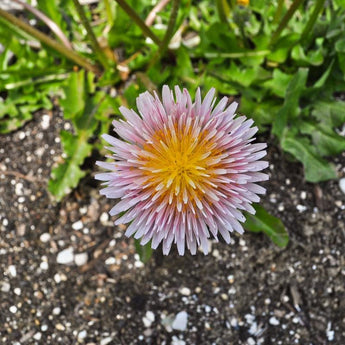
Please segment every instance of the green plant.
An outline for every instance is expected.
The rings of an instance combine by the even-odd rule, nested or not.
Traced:
[[[93,139],[100,133],[109,131],[110,117],[117,116],[120,103],[132,107],[137,94],[145,90],[159,90],[163,84],[184,84],[192,93],[199,86],[216,88],[219,93],[241,98],[240,111],[254,118],[262,132],[271,131],[282,149],[292,157],[303,163],[306,181],[317,182],[336,177],[335,168],[327,161],[327,157],[345,151],[345,139],[335,131],[345,122],[345,103],[336,96],[345,91],[345,42],[343,35],[345,28],[345,4],[343,0],[331,2],[294,0],[287,9],[286,2],[279,0],[274,1],[252,0],[249,5],[244,7],[231,0],[211,1],[175,0],[157,3],[158,11],[154,13],[151,0],[137,1],[133,0],[101,1],[92,6],[81,6],[78,0],[38,0],[35,9],[26,4],[24,15],[16,16],[0,9],[0,98],[0,133],[7,133],[18,128],[31,119],[35,109],[52,107],[51,98],[58,98],[66,120],[73,124],[73,133],[61,132],[62,143],[67,159],[53,170],[49,189],[59,200],[75,186],[86,172],[81,167],[86,157],[91,154],[93,148],[99,149],[99,142]],[[257,213],[269,220],[266,224],[277,224],[262,212]],[[115,99],[109,96],[109,89],[117,90]]]

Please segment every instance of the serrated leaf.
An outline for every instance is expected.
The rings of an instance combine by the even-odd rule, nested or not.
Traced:
[[[280,219],[273,216],[266,211],[262,206],[257,204],[254,207],[256,211],[256,215],[246,214],[246,221],[244,225],[244,228],[250,231],[255,232],[262,232],[266,234],[276,245],[282,248],[286,247],[289,241],[289,237],[288,233]]]
[[[290,153],[297,159],[302,162],[304,167],[305,173],[305,179],[309,182],[314,182],[314,183],[331,179],[336,178],[337,175],[333,166],[325,160],[321,158],[317,152],[315,147],[311,144],[308,138],[304,138],[296,135],[297,131],[293,132],[291,131],[287,133],[286,132],[281,142],[281,145],[284,150]]]
[[[93,146],[87,143],[87,134],[83,131],[76,136],[69,132],[63,131],[61,133],[61,140],[64,150],[67,155],[66,161],[53,169],[51,173],[52,177],[48,184],[48,189],[56,198],[59,201],[67,194],[78,185],[80,179],[85,176],[85,172],[80,169],[80,165],[83,163],[85,158],[90,155]]]
[[[327,156],[339,154],[345,151],[345,138],[337,134],[332,128],[325,125],[321,123],[313,123],[304,121],[300,126],[300,129],[302,133],[310,135],[313,143],[318,153],[322,156]]]
[[[326,124],[330,128],[334,128],[342,125],[345,121],[345,101],[334,101],[328,102],[320,101],[315,103],[313,107],[312,115],[322,123]]]

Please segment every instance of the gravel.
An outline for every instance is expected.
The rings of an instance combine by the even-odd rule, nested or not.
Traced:
[[[175,250],[165,258],[158,249],[147,265],[140,262],[132,240],[124,237],[124,226],[115,227],[107,213],[112,206],[110,202],[99,196],[97,183],[90,177],[84,178],[76,189],[59,204],[45,190],[52,166],[62,160],[59,136],[60,129],[71,130],[70,125],[62,120],[61,113],[38,113],[24,128],[0,138],[0,343],[13,345],[132,344],[188,344],[245,345],[249,344],[302,345],[345,344],[345,195],[341,189],[345,173],[345,154],[332,160],[338,170],[339,179],[314,185],[305,182],[301,165],[291,161],[273,146],[269,146],[270,180],[265,186],[268,190],[262,204],[273,214],[280,217],[290,233],[290,242],[286,249],[277,248],[265,235],[247,232],[242,236],[234,236],[231,245],[209,241],[211,255],[179,256]],[[96,157],[91,157],[84,167],[93,169]]]

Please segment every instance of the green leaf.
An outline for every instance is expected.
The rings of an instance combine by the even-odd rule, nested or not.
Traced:
[[[281,142],[281,145],[284,150],[292,154],[296,158],[303,163],[305,172],[305,177],[308,182],[314,182],[314,183],[327,180],[336,178],[336,172],[333,166],[325,160],[320,157],[315,147],[310,142],[308,138],[297,136],[297,130],[291,131],[286,132]]]
[[[320,101],[313,104],[313,108],[312,115],[322,123],[326,125],[330,128],[335,128],[341,126],[345,121],[345,101],[332,101],[328,102]]]
[[[48,189],[57,199],[59,201],[74,188],[78,185],[80,179],[85,176],[86,172],[81,170],[80,167],[86,157],[90,155],[93,146],[87,143],[87,136],[85,132],[79,133],[78,137],[66,131],[61,131],[61,140],[64,150],[67,155],[66,161],[53,169],[51,175],[52,177],[48,184]]]
[[[252,232],[263,232],[271,239],[273,243],[282,248],[286,247],[289,241],[289,237],[288,233],[280,219],[273,216],[266,211],[263,207],[259,205],[255,205],[256,214],[252,215],[248,213],[246,215],[246,221],[244,225],[244,228]]]
[[[298,62],[300,66],[306,66],[310,65],[317,66],[321,65],[324,61],[323,53],[321,47],[315,51],[308,51],[306,55],[303,48],[301,45],[297,45],[292,49],[291,56],[297,62]]]
[[[317,151],[321,156],[325,156],[336,155],[342,153],[345,149],[345,138],[341,136],[334,132],[332,128],[325,125],[321,123],[317,124],[305,121],[300,125],[300,129],[302,133],[310,135],[313,143]]]
[[[286,87],[289,83],[293,77],[291,74],[287,74],[281,71],[281,70],[277,68],[273,70],[273,72],[272,79],[265,81],[262,85],[275,95],[281,98],[284,98],[286,91]]]
[[[73,119],[79,115],[84,110],[85,106],[85,97],[86,99],[85,90],[86,86],[85,76],[85,72],[82,70],[78,72],[71,73],[69,78],[66,80],[66,84],[63,88],[64,94],[64,98],[60,100],[60,104],[64,111],[64,119]]]
[[[286,90],[284,104],[280,111],[279,111],[273,124],[272,132],[280,138],[282,137],[284,129],[288,126],[288,120],[296,118],[299,112],[299,100],[302,93],[305,88],[306,83],[308,74],[308,68],[300,68],[296,74],[291,80],[288,85]]]
[[[152,253],[151,242],[146,243],[148,244],[142,245],[140,244],[140,240],[135,239],[135,245],[136,251],[139,255],[141,261],[145,264],[148,262],[152,255]]]
[[[291,49],[294,45],[299,40],[300,36],[299,34],[294,33],[281,37],[275,45],[274,50],[271,54],[268,55],[267,59],[274,62],[280,63],[284,63],[288,56]]]

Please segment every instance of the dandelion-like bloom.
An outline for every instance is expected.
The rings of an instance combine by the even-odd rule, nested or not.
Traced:
[[[256,213],[250,203],[259,201],[258,194],[263,194],[266,190],[255,182],[267,180],[268,176],[260,171],[268,166],[268,162],[259,160],[266,155],[266,144],[260,143],[252,144],[253,136],[257,131],[257,127],[251,127],[254,120],[247,120],[245,116],[235,117],[237,103],[232,103],[227,108],[228,98],[224,96],[215,107],[214,88],[209,91],[202,102],[199,89],[193,103],[187,90],[175,87],[176,102],[172,91],[165,85],[162,91],[162,103],[157,94],[143,93],[137,99],[137,107],[140,114],[121,106],[120,110],[126,120],[113,121],[115,131],[122,140],[106,134],[102,136],[111,146],[106,148],[114,153],[110,156],[115,162],[97,162],[97,164],[111,172],[97,174],[96,179],[104,181],[107,186],[100,193],[109,198],[121,199],[110,211],[111,216],[120,215],[115,224],[130,223],[125,234],[140,239],[143,245],[152,240],[151,245],[155,250],[162,241],[164,254],[168,254],[174,241],[180,255],[184,254],[186,244],[191,253],[195,254],[199,245],[207,255],[210,233],[217,241],[219,233],[228,244],[231,232],[244,233],[241,223],[246,220],[241,210]]]

